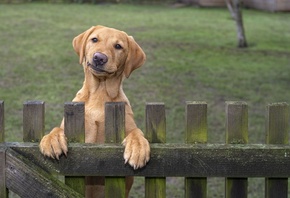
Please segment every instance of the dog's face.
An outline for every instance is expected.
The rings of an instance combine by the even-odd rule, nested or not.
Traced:
[[[96,77],[111,76],[116,75],[123,74],[128,78],[131,72],[139,67],[144,63],[146,58],[144,52],[134,40],[133,37],[129,36],[124,32],[112,28],[108,28],[103,26],[94,26],[73,39],[73,46],[75,50],[79,56],[80,60],[80,64],[83,64],[83,66],[88,68]]]

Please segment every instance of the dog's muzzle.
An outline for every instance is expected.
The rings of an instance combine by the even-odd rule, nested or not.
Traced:
[[[101,67],[105,65],[108,61],[108,57],[104,54],[99,52],[96,52],[93,56],[93,60],[94,64],[98,67],[98,66]]]
[[[108,62],[108,58],[105,54],[98,52],[97,52],[93,55],[92,62],[93,63],[89,63],[88,61],[87,65],[91,67],[94,70],[99,73],[111,73],[107,71],[106,71],[104,67],[107,62]]]

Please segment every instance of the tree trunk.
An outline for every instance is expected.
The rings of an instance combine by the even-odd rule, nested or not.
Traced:
[[[243,24],[243,20],[241,6],[241,0],[225,0],[228,8],[230,12],[233,19],[234,19],[236,23],[238,42],[238,46],[239,48],[243,48],[247,47],[247,43],[246,39],[245,32]]]

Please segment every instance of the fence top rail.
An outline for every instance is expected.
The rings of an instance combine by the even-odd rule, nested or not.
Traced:
[[[123,155],[124,148],[120,145],[114,144],[104,144],[100,145],[94,144],[82,144],[74,143],[69,145],[69,156],[63,157],[58,161],[43,157],[39,151],[38,144],[32,143],[6,143],[0,145],[0,150],[5,151],[7,156],[14,156],[26,158],[33,162],[48,172],[72,176],[128,176],[126,175],[153,177],[290,177],[290,145],[281,145],[249,144],[245,145],[239,144],[151,144],[151,159],[147,166],[139,170],[134,170],[129,166],[124,164]]]

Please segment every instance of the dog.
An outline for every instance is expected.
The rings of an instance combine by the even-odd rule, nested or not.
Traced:
[[[79,63],[82,64],[84,71],[84,80],[82,88],[78,91],[73,101],[76,102],[84,102],[85,106],[85,143],[104,143],[105,139],[104,119],[105,107],[105,102],[125,102],[125,126],[126,136],[122,143],[125,147],[123,156],[126,164],[127,163],[135,169],[144,167],[150,158],[150,146],[142,131],[136,125],[133,117],[133,113],[129,101],[123,91],[122,86],[122,81],[130,76],[133,71],[143,65],[146,59],[146,55],[141,48],[135,41],[132,36],[128,36],[125,32],[111,28],[98,25],[90,28],[73,39],[73,47],[79,58]],[[66,137],[64,133],[64,119],[59,127],[53,128],[51,132],[43,137],[39,145],[41,153],[45,156],[58,159],[62,154],[66,155],[68,151]],[[104,177],[86,177],[86,197],[104,197]],[[133,183],[133,177],[126,177],[126,197],[128,197],[129,191]]]

